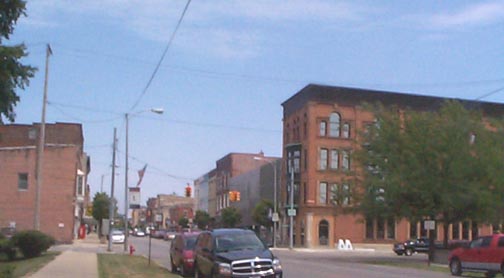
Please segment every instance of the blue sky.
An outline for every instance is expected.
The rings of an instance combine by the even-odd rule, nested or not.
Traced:
[[[22,99],[16,108],[16,123],[40,122],[41,114],[45,59],[45,45],[49,42],[53,51],[50,61],[47,116],[47,122],[82,122],[85,139],[85,151],[91,156],[92,168],[89,178],[92,194],[101,190],[101,177],[105,174],[104,191],[110,193],[113,127],[117,127],[119,140],[118,171],[115,194],[123,211],[124,185],[125,113],[129,112],[130,186],[137,183],[137,170],[149,163],[142,185],[142,203],[158,194],[182,193],[185,184],[215,168],[215,161],[231,152],[257,153],[262,150],[267,156],[280,156],[282,137],[282,103],[309,83],[387,90],[425,95],[473,99],[504,87],[504,1],[298,1],[246,1],[192,0],[178,32],[150,86],[135,109],[130,110],[142,93],[166,46],[186,3],[182,0],[119,1],[115,0],[66,1],[62,0],[32,0],[27,5],[27,16],[20,19],[9,43],[25,42],[31,55],[23,61],[40,68],[27,90],[19,92]],[[504,91],[499,91],[483,100],[504,103]],[[165,114],[135,113],[157,107],[164,108]]]

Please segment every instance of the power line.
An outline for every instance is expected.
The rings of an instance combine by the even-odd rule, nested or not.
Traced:
[[[174,179],[187,181],[188,180],[195,180],[195,178],[189,177],[184,177],[171,174],[166,172],[160,168],[157,167],[152,165],[153,164],[149,163],[148,164],[149,169],[153,169],[158,171],[158,172],[162,173],[163,176],[166,176]],[[128,155],[129,158],[143,164],[147,164],[147,162],[130,155]],[[118,150],[119,153],[123,153],[122,151]]]
[[[184,9],[178,21],[174,31],[171,36],[168,43],[151,76],[147,84],[141,94],[137,100],[131,108],[130,111],[134,110],[141,100],[146,93],[152,82],[157,73],[166,54],[172,43],[185,15],[191,1],[192,0],[188,0]]]
[[[501,87],[497,89],[485,94],[480,96],[481,97],[479,97],[474,100],[480,100],[487,97],[497,93],[503,90],[504,90],[504,87]]]

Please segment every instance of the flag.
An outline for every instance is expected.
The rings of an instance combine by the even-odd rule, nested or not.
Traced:
[[[138,170],[139,182],[138,180],[137,187],[141,184],[141,183],[146,170],[147,164],[140,170]]]

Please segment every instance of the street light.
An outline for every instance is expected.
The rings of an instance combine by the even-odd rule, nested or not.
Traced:
[[[128,133],[129,123],[129,118],[130,114],[129,113],[125,113],[126,130],[125,149],[125,202],[124,229],[125,237],[124,246],[124,250],[125,252],[129,249],[127,248],[128,244],[128,238],[129,234],[128,227],[128,162],[129,160],[128,155],[129,157],[128,148],[128,141],[129,137]],[[141,113],[148,112],[152,112],[158,114],[163,114],[164,110],[163,108],[153,108],[151,109],[137,112],[132,115],[137,115]]]
[[[273,192],[274,212],[272,217],[273,223],[273,247],[276,248],[276,236],[277,232],[276,225],[278,219],[277,206],[277,171],[275,163],[276,160],[272,160],[266,159],[262,157],[253,157],[254,160],[257,160],[266,161],[271,165],[273,169],[274,179]]]

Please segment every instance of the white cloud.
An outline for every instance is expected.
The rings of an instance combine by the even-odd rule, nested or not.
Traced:
[[[192,1],[178,37],[177,44],[184,44],[185,49],[194,49],[191,45],[194,41],[200,42],[199,47],[204,44],[207,52],[222,58],[251,58],[260,55],[261,48],[260,44],[266,25],[277,23],[284,23],[288,25],[292,22],[315,21],[330,28],[342,23],[361,21],[374,11],[368,8],[356,5],[351,2],[316,0],[311,1],[301,0],[278,1],[272,0],[252,0],[248,1],[238,0],[201,0]],[[48,0],[35,0],[28,2],[28,18],[25,23],[34,28],[57,27],[68,23],[65,21],[76,19],[103,22],[134,33],[146,39],[163,43],[167,42],[187,1],[145,0],[88,0],[84,1]]]
[[[430,24],[435,27],[441,28],[462,27],[466,26],[485,25],[499,22],[504,20],[504,1],[496,1],[494,2],[489,2],[472,5],[455,12],[449,13],[442,13],[431,16],[429,20]]]

